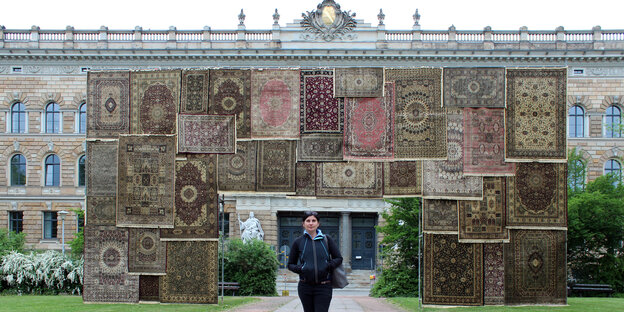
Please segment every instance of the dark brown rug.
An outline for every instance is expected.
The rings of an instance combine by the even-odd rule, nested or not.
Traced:
[[[228,155],[218,155],[218,162],[219,166],[218,173],[218,190],[235,192],[246,191],[256,191],[256,167],[257,149],[258,141],[238,141],[237,144],[236,154]]]
[[[505,279],[504,252],[504,244],[500,243],[488,243],[483,245],[484,273],[484,305],[500,305],[504,304],[504,294],[505,289],[504,285]]]
[[[296,141],[290,140],[263,140],[258,143],[257,170],[257,192],[272,192],[295,193],[295,173],[296,151]]]
[[[315,190],[316,172],[316,163],[312,162],[296,162],[296,196],[315,196],[316,194]]]
[[[474,107],[505,108],[505,68],[483,67],[472,67],[470,68],[444,68],[444,106],[451,107]]]
[[[166,242],[161,242],[160,237],[159,230],[157,229],[129,228],[129,235],[128,268],[128,272],[132,273],[165,274],[166,250]]]
[[[177,113],[180,106],[180,90],[181,72],[178,70],[167,71],[163,70],[157,71],[149,71],[131,72],[131,99],[130,130],[132,134],[176,134],[176,125]]]
[[[313,133],[317,132],[326,133],[338,133],[342,132],[343,122],[343,99],[333,97],[334,88],[334,74],[332,70],[301,70],[300,83],[300,103],[301,107],[300,112],[300,133]]]
[[[208,110],[210,114],[230,115],[232,114],[236,115],[236,130],[237,138],[250,138],[251,132],[251,70],[235,69],[214,69],[210,71],[210,98]]]
[[[189,114],[204,114],[208,113],[209,89],[209,70],[182,70],[180,113]]]
[[[297,161],[343,161],[343,134],[302,134],[300,139],[297,144]]]
[[[141,275],[139,278],[139,301],[159,301],[159,276],[147,275]]]
[[[392,162],[384,163],[384,197],[403,197],[422,196],[422,161],[396,161]]]
[[[464,242],[501,242],[509,239],[509,235],[508,230],[505,225],[506,219],[506,181],[504,177],[483,177],[483,200],[479,201],[470,201],[462,200],[458,201],[459,205],[459,241]]]
[[[434,233],[458,233],[458,215],[457,200],[423,199],[423,231]]]

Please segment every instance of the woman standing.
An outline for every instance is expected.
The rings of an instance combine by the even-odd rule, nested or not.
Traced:
[[[307,211],[302,218],[304,231],[302,236],[298,237],[293,243],[291,247],[288,264],[288,269],[299,274],[298,294],[303,306],[305,312],[327,312],[329,308],[332,297],[332,290],[331,279],[333,270],[341,264],[343,259],[337,245],[330,237],[323,234],[319,228],[320,224],[320,220],[317,212],[311,211]]]

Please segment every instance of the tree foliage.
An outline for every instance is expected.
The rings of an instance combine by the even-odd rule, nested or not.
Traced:
[[[568,150],[568,197],[573,197],[574,195],[584,191],[586,186],[587,162],[583,157],[580,151],[576,148]]]
[[[232,239],[227,242],[227,246],[225,253],[224,277],[226,282],[237,282],[241,285],[237,294],[245,296],[254,295],[273,296],[277,294],[276,283],[278,263],[276,255],[267,243],[254,239],[247,243],[243,243],[241,239]]]
[[[588,183],[585,191],[576,193],[568,199],[568,262],[573,280],[584,283],[605,283],[610,285],[620,292],[624,292],[624,187],[618,180],[616,176],[607,175],[599,177],[593,181]]]
[[[384,235],[381,253],[384,260],[384,264],[383,273],[376,283],[371,291],[372,296],[393,297],[413,297],[418,296],[418,284],[419,278],[418,274],[419,244],[419,231],[420,199],[416,198],[403,198],[405,199],[389,200],[391,206],[389,211],[383,211],[382,216],[387,223],[382,226],[377,226],[377,230]]]
[[[0,258],[10,253],[11,251],[22,252],[24,248],[25,238],[26,234],[22,232],[22,233],[9,232],[5,229],[0,228]]]

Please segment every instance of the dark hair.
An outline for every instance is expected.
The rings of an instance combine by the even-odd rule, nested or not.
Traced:
[[[318,213],[315,211],[305,211],[303,217],[302,216],[302,221],[305,221],[308,217],[313,216],[317,219],[318,222],[320,222],[320,219]]]

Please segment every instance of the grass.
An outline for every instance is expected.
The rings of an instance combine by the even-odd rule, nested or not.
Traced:
[[[501,306],[488,306],[452,308],[426,308],[421,311],[436,311],[440,312],[447,311],[451,312],[472,311],[494,311],[517,312],[525,311],[538,312],[560,312],[572,312],[603,311],[624,311],[624,298],[568,298],[568,306],[521,306],[513,307],[509,306],[505,307]],[[418,298],[388,298],[387,300],[409,311],[418,311]]]
[[[18,296],[12,295],[10,296],[0,296],[0,311],[42,311],[46,312],[61,311],[65,312],[78,311],[173,311],[226,311],[243,304],[259,301],[259,299],[250,297],[234,297],[228,296],[224,297],[224,304],[214,305],[184,304],[84,304],[81,296],[42,296],[28,295]]]

